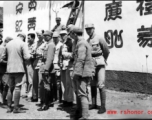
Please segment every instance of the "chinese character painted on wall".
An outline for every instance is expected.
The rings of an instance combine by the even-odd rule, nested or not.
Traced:
[[[139,32],[137,36],[138,38],[137,42],[139,43],[139,46],[145,47],[147,44],[148,47],[152,47],[152,26],[148,28],[145,28],[143,24],[141,27],[142,28],[137,29],[138,33]]]
[[[36,24],[36,17],[32,17],[34,18],[28,18],[28,31],[31,29],[35,30]]]
[[[140,11],[140,16],[142,16],[143,15],[143,11],[144,13],[144,15],[148,15],[152,14],[152,1],[150,0],[137,0],[137,3],[139,3],[139,5],[136,10],[136,11]],[[145,8],[142,6],[144,6],[144,1],[145,3]],[[145,13],[144,10],[144,8],[145,9]]]
[[[16,14],[20,13],[21,15],[23,8],[23,3],[19,2],[19,3],[16,7]]]
[[[28,5],[29,11],[33,10],[32,9],[36,10],[37,4],[38,3],[34,0],[31,0]]]
[[[17,20],[15,24],[15,25],[16,32],[22,32],[21,27],[23,23],[23,21],[21,20]]]
[[[114,2],[107,4],[106,5],[106,16],[104,20],[104,21],[108,20],[109,22],[110,19],[114,20],[118,18],[120,19],[123,17],[120,16],[122,11],[121,9],[122,3],[121,1],[115,2],[115,0],[112,1]]]
[[[111,30],[107,30],[109,31],[105,32],[104,36],[109,48],[114,48],[114,46],[117,48],[122,48],[123,46],[123,41],[122,36],[123,30],[120,30],[118,35],[118,31],[117,30],[113,31]]]

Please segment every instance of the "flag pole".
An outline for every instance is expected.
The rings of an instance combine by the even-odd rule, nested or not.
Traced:
[[[84,30],[85,18],[85,0],[83,0],[82,11],[83,16],[82,20],[82,24],[83,34],[83,38],[84,36]]]
[[[49,0],[49,30],[51,30],[51,0]]]

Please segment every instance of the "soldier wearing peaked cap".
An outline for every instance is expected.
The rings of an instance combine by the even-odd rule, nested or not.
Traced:
[[[96,65],[96,70],[95,74],[94,79],[91,84],[91,88],[92,102],[92,107],[91,105],[90,109],[97,109],[97,90],[96,86],[98,86],[100,93],[101,106],[98,112],[100,114],[104,113],[106,110],[105,104],[106,102],[105,82],[105,70],[106,62],[108,58],[110,52],[109,51],[107,44],[104,39],[96,34],[94,30],[95,30],[94,24],[86,24],[85,27],[86,31],[89,36],[89,38],[87,40],[90,45],[92,48],[92,57],[94,58]]]
[[[87,119],[89,115],[88,110],[89,105],[87,87],[88,86],[93,74],[94,70],[94,66],[91,54],[91,48],[87,41],[86,42],[82,36],[83,34],[83,30],[79,28],[75,27],[70,31],[70,36],[75,40],[76,44],[75,49],[73,55],[74,53],[74,62],[73,75],[74,87],[77,99],[77,109],[75,115],[77,117],[81,119]]]
[[[45,31],[43,35],[44,35],[44,39],[46,43],[44,47],[43,52],[42,65],[41,65],[39,70],[41,74],[40,75],[42,76],[40,82],[40,88],[41,86],[40,90],[44,88],[43,96],[40,97],[43,102],[43,103],[38,110],[39,111],[41,111],[48,110],[50,105],[49,106],[50,102],[53,102],[53,95],[52,80],[56,79],[55,78],[55,75],[53,69],[53,63],[55,51],[55,45],[52,41],[51,38],[52,40],[52,32],[50,31]],[[53,107],[53,104],[52,105]]]

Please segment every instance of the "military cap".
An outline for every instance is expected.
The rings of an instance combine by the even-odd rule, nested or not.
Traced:
[[[71,29],[75,26],[73,24],[69,24],[67,27],[67,31],[73,30]]]
[[[72,24],[71,24],[67,26],[68,36],[72,30],[75,26]]]
[[[62,30],[60,33],[60,35],[63,34],[67,34],[67,31],[66,30]]]
[[[86,24],[85,27],[85,29],[90,28],[94,28],[94,24]]]
[[[45,30],[43,35],[46,36],[44,35],[52,36],[52,32],[47,30],[46,32]]]
[[[59,37],[59,32],[54,32],[53,35],[53,37]]]
[[[83,30],[82,29],[78,27],[74,27],[71,31],[71,32],[76,33],[83,33]]]
[[[18,36],[21,36],[25,38],[23,39],[26,39],[26,35],[23,33],[19,33]]]
[[[35,32],[37,33],[35,34],[42,35],[42,29],[41,31],[40,29]]]
[[[5,43],[7,43],[12,40],[14,39],[11,37],[6,37],[5,39]]]
[[[61,18],[60,17],[56,17],[56,20],[61,20]]]

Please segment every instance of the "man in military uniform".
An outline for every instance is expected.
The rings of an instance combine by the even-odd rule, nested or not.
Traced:
[[[46,43],[44,40],[44,38],[42,32],[43,31],[36,31],[36,34],[38,38],[38,40],[36,44],[35,55],[34,53],[35,60],[33,64],[34,69],[33,84],[33,98],[34,98],[38,99],[38,95],[41,99],[42,100],[44,99],[40,97],[43,97],[44,88],[40,88],[42,89],[40,90],[39,82],[40,84],[40,80],[41,74],[40,76],[39,70],[42,64],[43,53],[44,47]],[[39,102],[41,103],[36,105],[39,106],[43,105],[43,102],[45,101],[41,101]]]
[[[59,17],[56,18],[56,23],[57,23],[53,29],[52,28],[52,32],[56,32],[55,31],[59,32],[64,29],[65,29],[65,26],[61,24],[61,18]]]
[[[52,86],[51,84],[53,83],[51,83],[54,78],[55,80],[55,77],[53,71],[53,63],[55,51],[55,44],[51,41],[52,37],[52,33],[49,31],[45,31],[43,35],[44,35],[44,39],[46,42],[46,44],[44,48],[42,64],[43,64],[40,68],[40,72],[42,76],[40,81],[41,81],[40,85],[44,87],[44,91],[43,94],[45,96],[40,98],[44,100],[40,100],[44,102],[42,106],[38,109],[38,111],[42,111],[47,110],[49,109],[49,105],[50,99],[53,97],[51,96],[53,92],[52,91]],[[53,102],[52,100],[51,102]]]
[[[74,54],[74,65],[73,76],[74,86],[77,98],[77,109],[75,114],[76,116],[77,117],[81,119],[87,119],[89,115],[88,112],[89,106],[88,95],[88,91],[87,86],[88,86],[93,74],[94,70],[94,66],[91,54],[91,48],[89,44],[84,39],[82,36],[83,34],[83,30],[79,28],[75,27],[70,31],[70,37],[74,39],[76,43],[75,50],[73,54]]]
[[[91,89],[92,103],[92,107],[91,105],[90,109],[96,109],[97,107],[97,90],[96,86],[98,86],[100,95],[101,105],[101,106],[98,112],[100,114],[104,113],[106,110],[105,104],[106,102],[105,82],[105,70],[106,62],[108,58],[110,52],[109,51],[107,44],[104,39],[97,35],[97,33],[96,35],[94,31],[95,29],[94,24],[86,24],[85,27],[86,31],[89,36],[88,40],[87,40],[90,45],[92,48],[92,56],[94,59],[96,63],[96,70],[95,74],[96,72],[93,82],[92,81],[91,86],[92,84]]]

